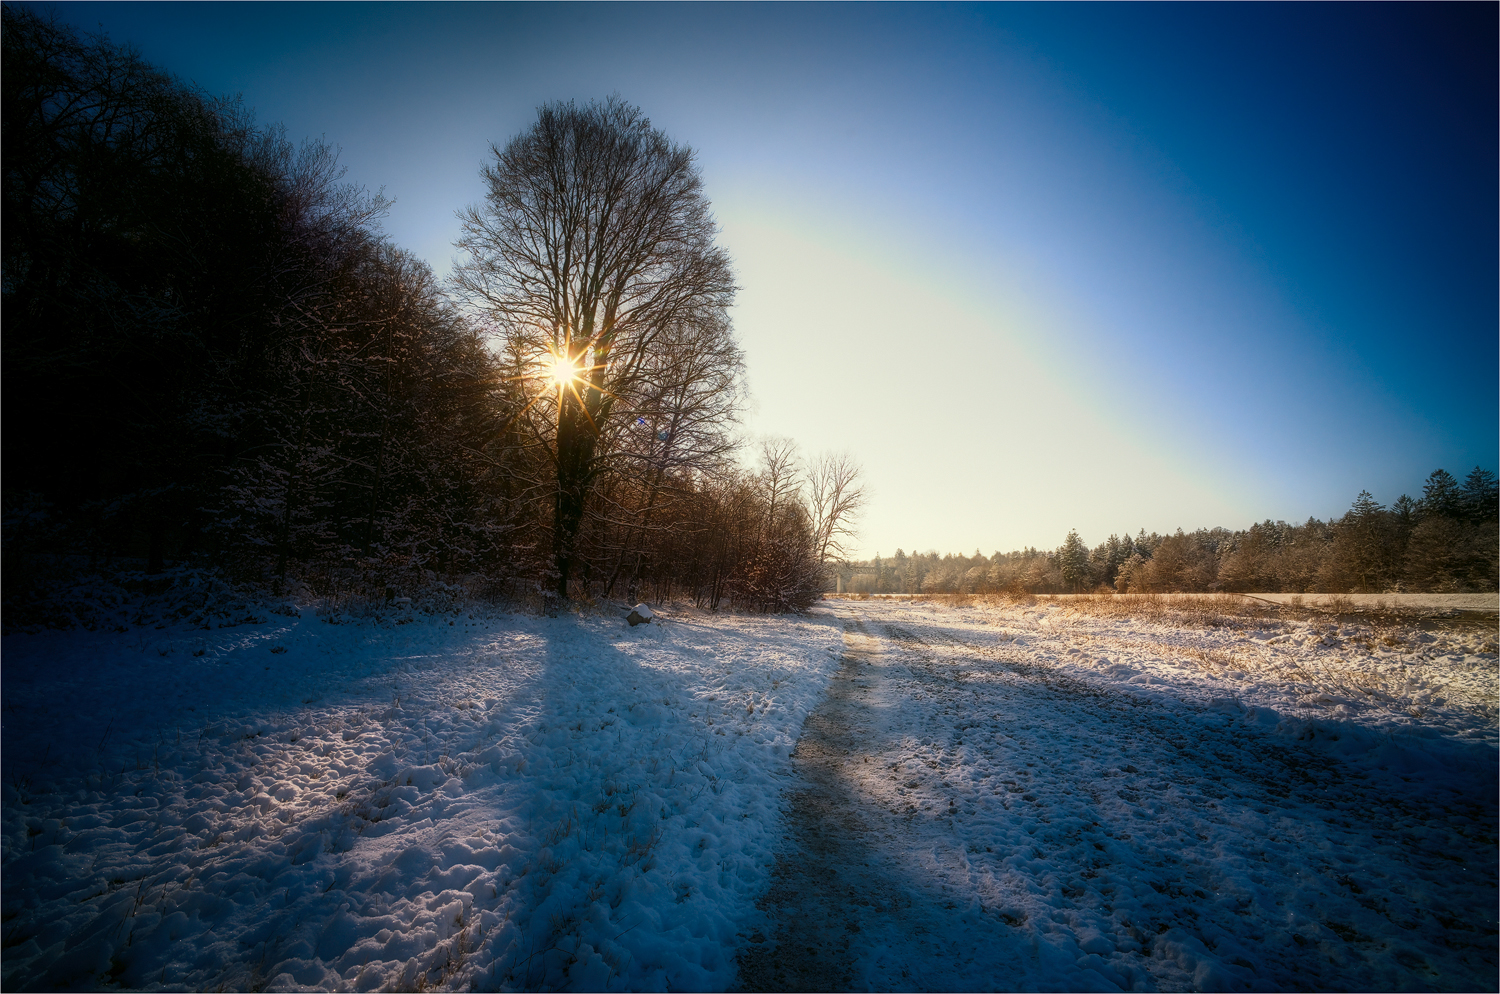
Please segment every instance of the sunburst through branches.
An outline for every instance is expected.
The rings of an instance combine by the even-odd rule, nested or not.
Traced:
[[[580,412],[590,424],[594,424],[594,417],[582,392],[591,389],[612,398],[617,395],[592,380],[595,370],[603,368],[602,364],[588,364],[584,357],[586,350],[577,350],[563,344],[549,344],[530,370],[512,379],[537,384],[541,389],[517,416],[532,408],[542,397],[555,391],[558,404],[557,414],[561,418],[563,398],[570,395],[576,400]]]
[[[580,369],[576,359],[565,354],[555,353],[547,356],[543,363],[542,376],[550,386],[554,386],[560,389],[573,386],[580,375]]]

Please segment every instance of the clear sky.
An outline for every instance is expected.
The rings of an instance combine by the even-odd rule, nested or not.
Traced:
[[[755,401],[746,432],[793,436],[807,453],[846,448],[863,463],[873,499],[863,522],[860,553],[1055,547],[1073,527],[1092,545],[1115,533],[1337,516],[1363,488],[1387,504],[1437,469],[1497,468],[1497,434],[1497,7],[1493,4],[624,5],[74,4],[52,6],[61,20],[135,44],[146,58],[215,94],[240,93],[261,119],[339,145],[351,179],[396,198],[385,231],[444,273],[452,266],[456,210],[482,196],[478,171],[490,148],[528,126],[542,102],[620,93],[677,140],[693,145],[742,288],[734,314]]]

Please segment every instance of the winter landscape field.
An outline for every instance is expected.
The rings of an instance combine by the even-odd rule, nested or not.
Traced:
[[[0,520],[0,991],[1500,990],[1500,593],[1497,170],[1500,4],[185,4],[0,2],[0,312],[5,429]]]
[[[1233,599],[1113,598],[826,599],[804,616],[712,615],[669,604],[638,628],[607,604],[550,618],[453,604],[442,610],[384,609],[364,617],[293,604],[213,630],[168,624],[6,636],[3,729],[3,982],[5,989],[601,989],[1482,990],[1496,988],[1496,615],[1337,614]]]

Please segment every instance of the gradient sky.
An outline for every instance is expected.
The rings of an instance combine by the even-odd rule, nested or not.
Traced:
[[[52,6],[61,20],[135,45],[147,59],[216,94],[240,93],[261,119],[340,145],[349,178],[395,198],[385,231],[445,274],[454,258],[455,210],[482,197],[478,171],[490,148],[529,126],[542,102],[620,93],[676,139],[694,147],[742,288],[734,313],[755,400],[746,432],[793,436],[807,453],[846,448],[863,463],[872,497],[858,553],[1056,547],[1071,527],[1092,545],[1115,533],[1338,516],[1363,488],[1387,504],[1441,466],[1457,474],[1497,464],[1497,7],[1493,4],[626,5],[72,4]]]

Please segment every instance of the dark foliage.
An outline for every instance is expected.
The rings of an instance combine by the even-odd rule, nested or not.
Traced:
[[[3,40],[4,565],[7,626],[85,616],[70,608],[89,584],[158,596],[185,577],[223,577],[246,588],[392,596],[455,579],[488,593],[691,597],[708,608],[805,609],[820,587],[816,530],[840,527],[809,514],[785,462],[767,476],[737,469],[730,432],[741,396],[741,358],[725,312],[734,288],[691,157],[624,103],[545,108],[536,127],[508,145],[488,172],[489,212],[473,212],[466,248],[510,252],[515,227],[577,219],[582,269],[561,274],[562,300],[531,292],[526,258],[466,271],[461,288],[485,303],[482,327],[452,304],[425,265],[385,240],[376,227],[386,202],[344,182],[335,151],[319,141],[293,146],[280,128],[257,125],[237,102],[211,99],[102,37],[83,37],[54,20],[5,6]],[[549,350],[578,362],[576,387],[560,391],[536,375]],[[550,200],[557,177],[564,177],[563,203]]]
[[[504,481],[506,401],[489,351],[443,297],[425,266],[380,238],[375,226],[383,201],[343,183],[333,150],[317,142],[294,148],[279,129],[257,127],[237,103],[209,99],[102,38],[88,39],[24,9],[5,7],[3,72],[5,498],[7,567],[26,571],[27,557],[84,553],[92,559],[140,558],[152,574],[174,560],[206,556],[245,575],[383,584],[437,570],[519,570],[528,560],[513,547],[525,518]],[[7,585],[8,603],[24,593],[25,583]]]

